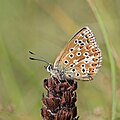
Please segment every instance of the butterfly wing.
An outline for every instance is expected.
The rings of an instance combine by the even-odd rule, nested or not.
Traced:
[[[85,80],[83,79],[88,80],[92,79],[92,75],[96,74],[99,69],[101,65],[102,61],[101,51],[98,46],[94,35],[92,31],[87,27],[85,27],[83,28],[75,34],[72,38],[60,53],[59,55],[56,59],[54,63],[54,68],[56,68],[60,70],[64,70],[64,75],[65,73],[66,78],[72,79]]]

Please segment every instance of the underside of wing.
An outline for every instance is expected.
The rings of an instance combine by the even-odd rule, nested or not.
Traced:
[[[92,31],[87,27],[84,27],[72,37],[72,38],[61,52],[55,61],[54,66],[61,70],[62,69],[64,69],[65,73],[65,75],[67,78],[80,79],[80,80],[85,78],[90,79],[90,75],[91,76],[95,74],[96,74],[100,67],[102,62],[101,50],[99,48],[94,35]]]

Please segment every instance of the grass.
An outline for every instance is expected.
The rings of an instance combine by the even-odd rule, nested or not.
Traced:
[[[101,30],[105,41],[105,43],[107,50],[110,63],[111,74],[112,86],[112,113],[111,120],[115,120],[116,118],[116,70],[115,63],[112,53],[112,48],[110,44],[108,39],[109,39],[108,35],[106,31],[107,27],[106,29],[103,16],[99,13],[99,8],[97,8],[97,7],[94,1],[93,3],[92,0],[88,0],[88,2],[90,6],[93,11],[94,15],[95,15]],[[103,14],[104,16],[104,13]]]

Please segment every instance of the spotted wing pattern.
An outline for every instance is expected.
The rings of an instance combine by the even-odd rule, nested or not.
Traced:
[[[57,58],[54,63],[54,67],[61,70],[64,70],[64,75],[65,73],[66,78],[82,80],[90,80],[91,76],[96,74],[101,66],[102,61],[101,50],[99,48],[94,35],[92,31],[87,27],[84,27],[72,37],[72,38],[61,52]]]

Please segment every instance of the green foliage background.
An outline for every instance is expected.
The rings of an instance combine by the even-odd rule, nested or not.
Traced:
[[[37,62],[33,62],[28,59],[30,55],[29,55],[28,51],[30,50],[36,53],[41,56],[45,57],[49,62],[53,63],[60,51],[71,37],[74,33],[84,26],[88,26],[92,29],[95,34],[98,43],[102,51],[103,59],[103,64],[98,74],[94,77],[94,81],[90,82],[86,82],[78,81],[77,98],[77,102],[78,114],[81,120],[108,120],[113,119],[120,120],[120,46],[120,9],[120,0],[55,0],[1,0],[0,3],[0,120],[41,120],[40,112],[40,108],[42,107],[41,101],[42,93],[45,93],[45,89],[43,87],[43,79],[49,77],[49,75],[44,69],[44,63]]]

